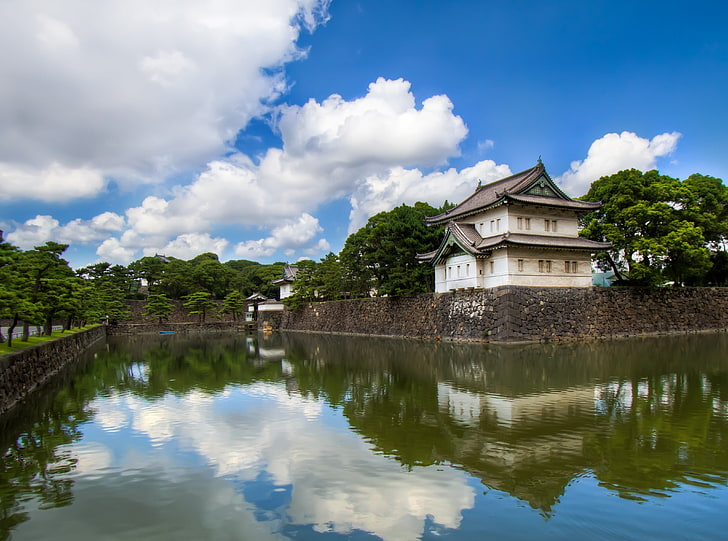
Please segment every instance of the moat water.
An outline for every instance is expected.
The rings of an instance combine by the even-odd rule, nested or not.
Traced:
[[[728,538],[728,333],[552,345],[500,346],[294,334],[255,335],[110,337],[74,369],[37,393],[0,422],[0,539],[25,540],[371,540],[460,539],[529,540],[707,540]]]

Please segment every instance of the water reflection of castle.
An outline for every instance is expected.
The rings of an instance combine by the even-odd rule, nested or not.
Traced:
[[[527,502],[534,507],[548,512],[573,477],[579,473],[587,435],[593,429],[594,387],[586,387],[555,390],[517,396],[507,396],[494,393],[479,393],[460,389],[448,381],[437,384],[439,410],[450,417],[454,423],[466,427],[458,441],[453,460],[480,477],[491,488],[504,491]]]
[[[660,491],[690,476],[685,456],[728,472],[728,450],[716,448],[713,441],[691,437],[690,448],[683,443],[684,414],[712,417],[728,438],[724,376],[726,371],[723,353],[728,345],[727,335],[577,344],[493,348],[465,345],[298,335],[284,339],[285,350],[308,389],[325,396],[337,393],[336,403],[342,404],[352,428],[374,443],[380,452],[395,457],[409,468],[421,464],[450,463],[481,479],[487,487],[507,493],[548,514],[570,483],[581,475],[593,475],[603,484],[629,496]],[[691,341],[700,345],[702,354],[696,359]],[[646,460],[650,468],[641,467]]]

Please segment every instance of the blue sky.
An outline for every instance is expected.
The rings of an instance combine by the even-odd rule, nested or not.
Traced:
[[[271,0],[266,2],[225,0],[207,4],[187,0],[104,2],[90,11],[83,0],[0,0],[0,43],[11,55],[0,56],[0,226],[9,241],[26,249],[50,240],[71,244],[66,256],[74,268],[100,261],[125,264],[156,252],[187,259],[210,250],[223,260],[294,261],[340,251],[347,236],[376,212],[422,199],[436,206],[465,198],[475,186],[533,166],[540,155],[550,173],[572,197],[584,194],[593,180],[626,168],[653,169],[683,179],[694,172],[728,179],[728,116],[724,98],[728,80],[728,36],[722,25],[728,9],[718,2],[435,1]]]

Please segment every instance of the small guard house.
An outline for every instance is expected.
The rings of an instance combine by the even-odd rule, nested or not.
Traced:
[[[280,290],[279,298],[282,300],[289,296],[293,293],[293,286],[298,270],[296,265],[285,264],[281,277],[272,281],[271,284],[279,286]]]
[[[599,209],[602,203],[573,200],[552,181],[540,159],[536,166],[506,178],[478,187],[472,195],[453,208],[439,215],[426,218],[428,225],[445,225],[444,239],[436,251],[418,255],[419,261],[431,263],[435,269],[435,292],[444,292],[465,289],[478,289],[509,285],[540,287],[588,287],[592,286],[591,269],[591,254],[611,248],[610,244],[578,237],[578,216]]]

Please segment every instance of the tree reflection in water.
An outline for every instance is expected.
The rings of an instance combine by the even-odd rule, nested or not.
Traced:
[[[451,465],[479,479],[486,487],[508,493],[548,516],[572,481],[589,473],[604,487],[629,500],[668,496],[680,485],[712,488],[728,480],[728,367],[724,359],[728,338],[725,334],[697,335],[583,343],[498,346],[298,334],[262,336],[174,337],[145,336],[110,339],[104,349],[91,352],[73,373],[65,374],[5,417],[0,435],[4,455],[0,477],[0,540],[28,517],[24,503],[34,499],[40,507],[59,507],[73,502],[73,469],[77,464],[69,446],[83,437],[83,427],[97,414],[93,409],[97,396],[131,395],[154,403],[170,396],[216,396],[231,388],[264,383],[279,385],[289,394],[328,404],[341,411],[352,429],[370,443],[375,452],[396,460],[408,471],[420,466]]]

